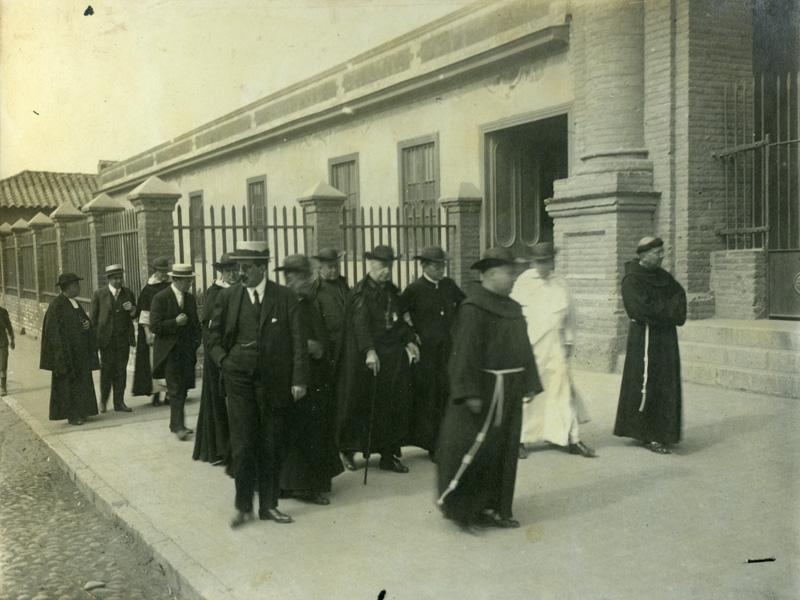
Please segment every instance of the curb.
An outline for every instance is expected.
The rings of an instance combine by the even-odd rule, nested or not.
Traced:
[[[235,600],[230,590],[215,576],[187,554],[178,544],[153,526],[146,516],[130,505],[126,499],[110,486],[63,443],[58,436],[48,432],[10,395],[2,398],[14,412],[45,444],[55,458],[57,463],[93,506],[132,536],[136,544],[150,552],[163,569],[173,593],[183,600]]]

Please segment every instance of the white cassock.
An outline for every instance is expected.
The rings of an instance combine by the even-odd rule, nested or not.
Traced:
[[[568,289],[563,279],[552,273],[546,280],[541,277],[534,267],[519,275],[510,296],[521,305],[527,324],[529,337],[544,390],[530,402],[523,405],[523,420],[521,442],[527,444],[546,441],[563,446],[579,442],[578,425],[589,420],[584,403],[573,384],[569,359],[566,354],[565,344],[572,344],[574,339],[574,310]]]

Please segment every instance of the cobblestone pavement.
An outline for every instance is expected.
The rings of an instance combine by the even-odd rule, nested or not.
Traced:
[[[74,484],[58,466],[46,447],[4,402],[0,401],[0,598],[12,600],[77,599],[128,600],[157,600],[174,598],[159,565],[121,529],[90,505]],[[86,584],[93,581],[103,583],[104,587],[85,592]]]

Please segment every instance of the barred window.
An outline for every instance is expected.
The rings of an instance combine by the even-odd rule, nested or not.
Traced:
[[[430,136],[424,140],[411,141],[400,144],[400,155],[402,207],[431,208],[435,206],[438,196],[439,179],[438,166],[438,152],[436,137]]]
[[[345,209],[358,209],[360,205],[359,190],[359,181],[358,154],[331,159],[329,162],[329,177],[330,185],[345,194],[346,198],[344,205]]]
[[[266,227],[268,222],[267,213],[266,180],[265,176],[247,179],[247,202],[248,216],[250,224],[249,231],[249,239],[254,240],[267,240],[267,231]]]

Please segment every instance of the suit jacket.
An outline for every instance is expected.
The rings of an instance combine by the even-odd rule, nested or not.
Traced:
[[[127,301],[131,302],[135,311],[136,299],[134,294],[128,287],[121,287],[116,304],[112,294],[107,285],[94,291],[90,308],[90,318],[96,330],[98,348],[106,348],[111,344],[113,331],[113,318],[116,310],[124,311],[126,318],[124,331],[115,333],[119,336],[124,336],[129,346],[135,346],[135,338],[132,314],[122,308],[122,304]]]
[[[179,305],[171,286],[159,292],[153,297],[150,309],[150,327],[155,335],[153,350],[153,378],[165,378],[165,368],[167,358],[171,352],[177,352],[183,364],[186,380],[191,383],[194,381],[194,367],[196,363],[196,352],[201,343],[201,330],[195,297],[189,292],[183,293],[183,309]],[[188,322],[182,327],[177,326],[176,317],[183,312],[188,318]]]
[[[9,345],[9,340],[14,341],[14,332],[10,320],[8,312],[4,307],[0,307],[0,348],[7,348]]]
[[[299,302],[297,295],[291,289],[267,280],[259,321],[257,370],[275,406],[288,406],[291,402],[291,385],[309,385],[309,362],[307,350],[307,342],[300,319]],[[219,292],[208,330],[207,344],[211,358],[225,372],[222,363],[236,342],[238,318],[241,304],[250,300],[244,285],[238,283]],[[236,365],[225,365],[230,369]]]

